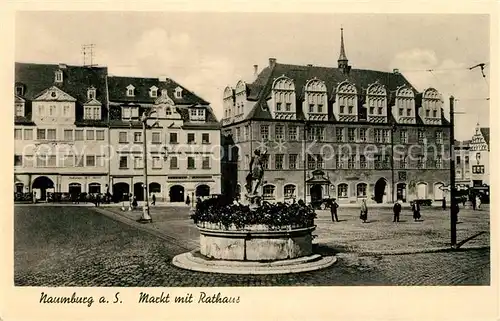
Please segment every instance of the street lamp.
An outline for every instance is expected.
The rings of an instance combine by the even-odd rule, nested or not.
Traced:
[[[392,124],[391,129],[391,174],[392,178],[391,183],[392,184],[391,189],[391,196],[392,202],[395,202],[395,196],[394,198],[395,193],[394,186],[395,188],[394,161],[394,133],[396,132],[397,128],[396,124]]]
[[[305,120],[304,118],[304,122],[303,143],[303,180],[304,188],[303,197],[303,201],[306,202],[306,198],[307,184],[306,179],[307,179],[306,175],[307,171],[307,160],[306,149],[307,133],[310,128],[310,125],[306,118]]]
[[[144,180],[143,186],[144,190],[144,204],[143,208],[142,217],[137,222],[144,223],[152,223],[152,219],[150,215],[149,208],[148,184],[147,177],[147,169],[148,165],[147,158],[147,142],[146,129],[154,128],[159,126],[159,124],[156,120],[152,125],[148,125],[148,120],[151,119],[151,115],[157,111],[153,109],[149,109],[143,112],[140,120],[142,124],[143,136],[143,166],[144,170],[143,174],[144,176],[143,180]]]

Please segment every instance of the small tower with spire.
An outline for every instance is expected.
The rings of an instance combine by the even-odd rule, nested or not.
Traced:
[[[341,27],[341,42],[340,55],[338,61],[338,67],[340,70],[341,68],[344,73],[348,73],[351,67],[351,66],[348,65],[348,59],[345,52],[344,42],[343,33],[343,27]]]

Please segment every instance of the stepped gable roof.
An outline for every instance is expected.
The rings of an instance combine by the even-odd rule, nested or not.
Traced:
[[[62,69],[59,64],[47,64],[25,63],[15,62],[15,84],[24,86],[24,93],[21,97],[27,100],[32,100],[45,90],[53,86],[57,87],[66,93],[77,99],[77,104],[82,105],[88,100],[87,95],[88,88],[92,87],[96,88],[96,99],[105,106],[107,102],[106,96],[106,85],[107,67],[93,67],[65,65]],[[55,83],[55,72],[59,70],[63,71],[63,83]]]
[[[175,104],[187,105],[192,104],[201,104],[208,105],[209,103],[170,78],[166,78],[165,81],[161,81],[157,78],[132,77],[112,76],[108,76],[109,97],[110,101],[117,102],[128,102],[149,103],[153,103],[158,97],[150,97],[150,88],[154,86],[158,88],[158,96],[160,96],[162,89],[166,89],[169,97],[173,100]],[[130,85],[134,86],[135,90],[134,91],[135,95],[132,97],[126,96],[126,88]],[[182,88],[182,98],[175,98],[175,89],[178,87]]]

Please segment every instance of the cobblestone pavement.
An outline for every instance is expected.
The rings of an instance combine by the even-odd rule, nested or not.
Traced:
[[[80,207],[49,207],[24,206],[15,208],[14,279],[17,286],[215,286],[274,286],[297,285],[443,285],[464,284],[489,285],[490,269],[489,250],[472,250],[452,252],[380,256],[361,256],[354,253],[338,253],[338,262],[329,268],[319,271],[285,275],[228,275],[193,272],[174,267],[171,263],[173,256],[191,249],[191,245],[168,241],[106,217],[88,208]],[[332,248],[318,245],[317,251],[324,254],[332,254]]]

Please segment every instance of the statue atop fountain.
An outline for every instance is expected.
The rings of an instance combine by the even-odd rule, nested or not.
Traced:
[[[250,169],[248,174],[246,177],[246,183],[245,187],[247,192],[246,194],[246,198],[253,207],[261,206],[262,196],[263,195],[259,195],[259,188],[266,182],[263,181],[264,171],[264,164],[267,158],[267,151],[262,152],[258,149],[254,151],[254,155],[250,162]],[[254,187],[254,181],[256,182]]]

